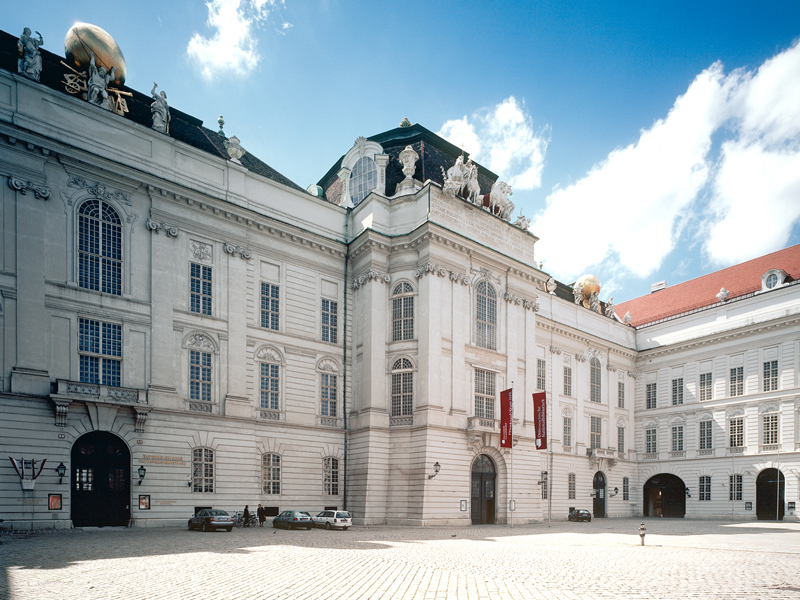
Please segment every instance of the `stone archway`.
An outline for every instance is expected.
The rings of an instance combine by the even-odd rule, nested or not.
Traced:
[[[761,471],[756,480],[756,514],[758,520],[782,520],[784,516],[785,494],[785,478],[782,472],[775,468],[768,468]]]
[[[471,512],[472,524],[494,524],[496,517],[496,484],[497,470],[491,458],[485,454],[481,454],[474,460],[471,471]]]
[[[71,516],[74,527],[127,526],[130,519],[130,487],[131,457],[129,448],[123,440],[110,432],[95,431],[86,434],[77,439],[71,451],[71,471],[72,475]]]
[[[593,480],[593,516],[596,518],[606,518],[606,489],[607,485],[605,476],[603,472],[599,471],[595,473]]]
[[[645,483],[643,493],[643,516],[674,518],[684,518],[686,510],[686,487],[682,479],[672,474],[662,473],[652,477]]]

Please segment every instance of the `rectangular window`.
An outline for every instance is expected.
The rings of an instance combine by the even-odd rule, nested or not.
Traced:
[[[212,289],[212,267],[194,263],[190,263],[190,311],[198,314],[211,315]]]
[[[625,427],[618,427],[618,452],[623,453],[625,452]]]
[[[618,381],[618,408],[625,409],[625,386],[623,381]]]
[[[279,331],[279,309],[280,305],[279,294],[279,286],[261,281],[261,327],[267,329]]]
[[[338,302],[324,299],[322,301],[322,341],[336,344],[338,339]]]
[[[413,339],[414,317],[414,296],[404,296],[406,297],[394,298],[392,302],[392,341],[410,340]],[[409,285],[408,291],[412,290]]]
[[[630,489],[629,478],[624,476],[623,481],[623,500],[625,501],[629,501],[630,497]]]
[[[565,366],[564,369],[564,396],[572,396],[572,371],[571,367]]]
[[[778,444],[778,414],[776,413],[762,415],[762,445],[771,445]]]
[[[334,496],[339,494],[338,480],[339,470],[339,461],[335,458],[328,457],[323,460],[323,489],[325,495]]]
[[[743,395],[743,367],[735,367],[730,369],[730,396],[739,396]]]
[[[571,472],[568,476],[568,500],[576,500],[576,474]]]
[[[657,406],[657,383],[647,383],[646,386],[646,409],[655,409]]]
[[[700,401],[708,401],[712,399],[712,373],[704,373],[700,375],[700,383],[699,396]]]
[[[261,409],[279,410],[279,365],[275,364],[261,363],[260,368],[261,373],[260,377]]]
[[[545,390],[546,378],[546,364],[545,360],[541,359],[537,359],[537,390]]]
[[[683,405],[683,378],[672,379],[672,405]]]
[[[672,426],[672,452],[681,452],[684,450],[683,441],[683,425],[679,426]]]
[[[495,419],[495,373],[479,369],[475,370],[475,416],[480,418]]]
[[[277,495],[281,493],[280,486],[280,481],[281,457],[277,454],[262,454],[262,489],[263,493],[271,495]]]
[[[700,476],[698,490],[699,488],[699,501],[711,501],[711,476]]]
[[[713,421],[709,420],[704,421],[700,421],[699,449],[703,450],[713,449],[712,427]]]
[[[602,421],[601,417],[592,416],[591,419],[590,444],[590,448],[594,449],[601,448],[601,435]]]
[[[763,363],[763,391],[778,391],[778,360],[773,361],[768,361]]]
[[[730,475],[729,500],[732,501],[742,501],[742,474],[736,475]]]
[[[400,373],[392,373],[391,416],[411,416],[413,409],[413,372],[402,372]]]
[[[648,454],[657,453],[657,430],[653,428],[646,430],[646,453]]]
[[[744,418],[737,418],[735,419],[731,419],[729,423],[730,443],[730,447],[743,447],[743,432]]]
[[[332,374],[321,373],[321,388],[320,392],[321,398],[321,416],[337,417],[337,376]]]
[[[572,446],[572,417],[563,417],[563,445],[568,448]]]
[[[206,448],[195,448],[193,451],[192,492],[209,493],[214,492],[214,451]]]
[[[80,368],[80,382],[100,384],[117,387],[121,386],[121,325],[97,321],[89,319],[79,318],[79,346]]]
[[[211,388],[212,375],[211,360],[211,353],[190,350],[190,362],[189,377],[190,399],[195,400],[212,401]]]
[[[548,472],[544,471],[540,473],[541,493],[541,498],[545,500],[548,498]]]

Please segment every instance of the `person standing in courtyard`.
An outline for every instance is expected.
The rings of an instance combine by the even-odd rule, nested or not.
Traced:
[[[250,518],[250,514],[248,505],[247,504],[244,508],[243,515],[243,521],[244,527],[247,527],[249,523]]]
[[[266,519],[265,510],[259,503],[257,511],[257,515],[259,522],[259,526],[262,528]]]

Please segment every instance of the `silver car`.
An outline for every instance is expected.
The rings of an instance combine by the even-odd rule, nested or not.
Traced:
[[[188,530],[199,529],[206,532],[218,529],[224,529],[229,532],[232,530],[234,524],[231,516],[226,511],[217,509],[203,509],[188,520]]]
[[[325,527],[326,529],[339,528],[346,530],[352,525],[352,518],[349,512],[343,511],[324,510],[314,517],[313,516],[314,527]]]

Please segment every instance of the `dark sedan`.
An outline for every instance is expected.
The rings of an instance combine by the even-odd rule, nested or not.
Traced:
[[[286,510],[282,512],[274,518],[272,523],[274,528],[282,526],[286,527],[287,529],[304,528],[310,530],[313,526],[312,518],[308,512]]]
[[[217,509],[204,509],[199,511],[192,517],[188,520],[188,530],[199,529],[206,532],[217,529],[224,529],[229,532],[232,530],[234,524],[231,516],[226,511]]]
[[[591,513],[587,510],[580,509],[576,509],[569,513],[568,520],[571,521],[582,521],[591,522],[592,518]]]

